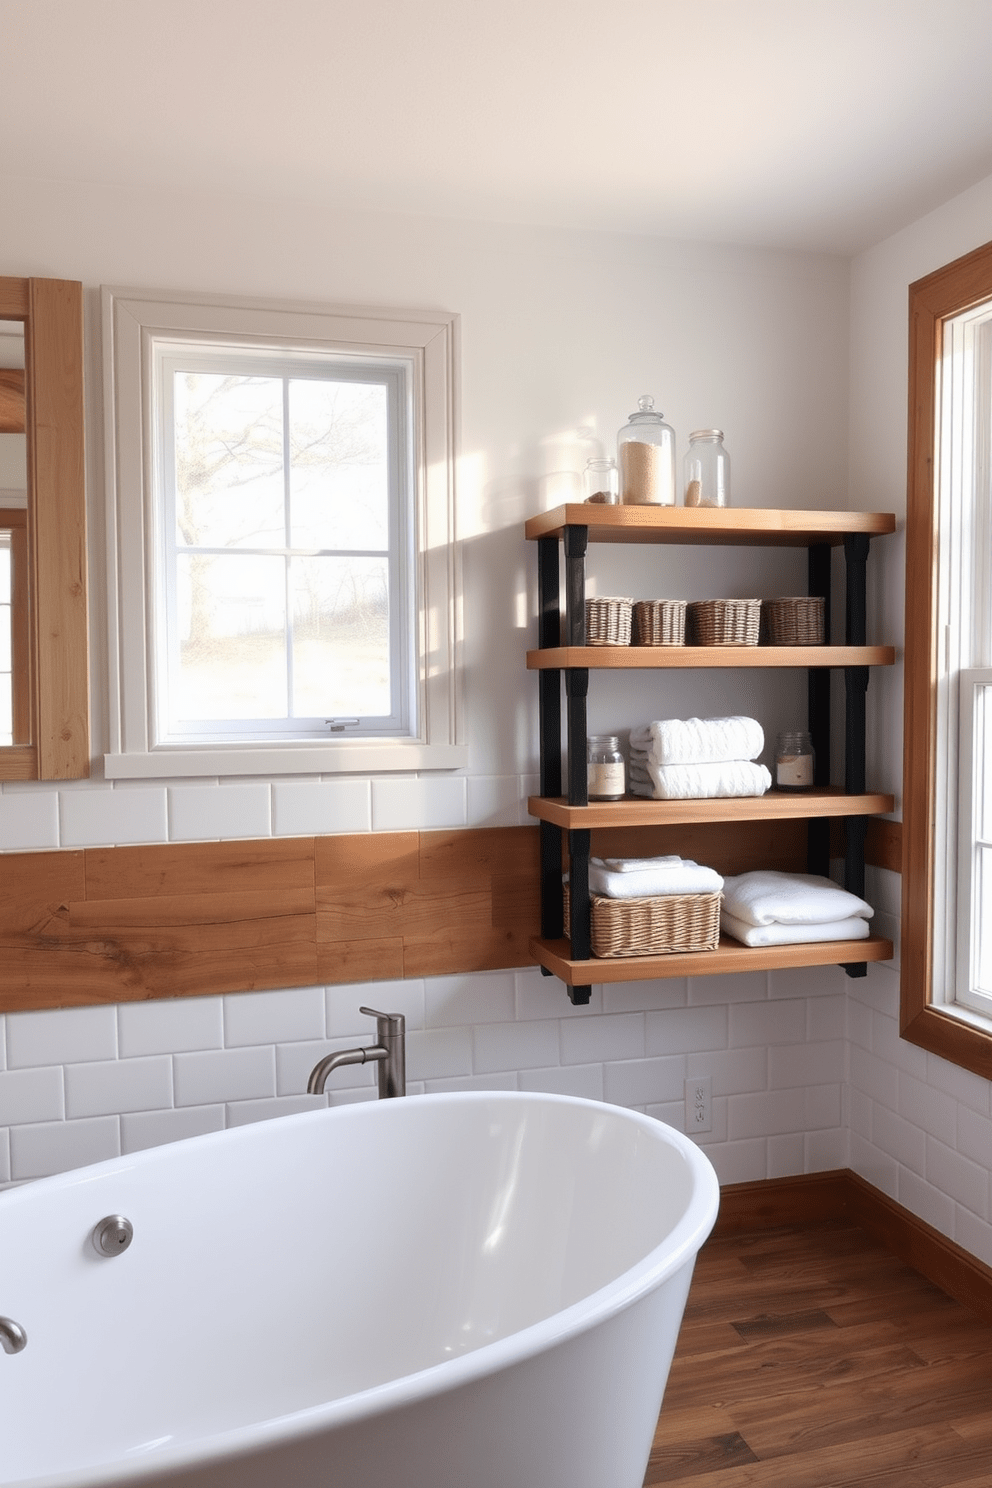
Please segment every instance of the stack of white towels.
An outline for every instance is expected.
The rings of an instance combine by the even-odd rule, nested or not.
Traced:
[[[764,735],[760,724],[752,718],[738,717],[656,721],[630,730],[630,792],[643,797],[665,800],[764,795],[771,785],[771,776],[766,767],[756,762],[764,747]]]
[[[767,870],[759,870],[725,878],[721,911],[721,930],[747,946],[766,946],[869,938],[873,908],[863,900],[824,877]]]
[[[652,858],[589,858],[589,886],[591,893],[615,899],[627,899],[651,896],[716,893],[722,889],[724,880],[715,870],[674,855]]]

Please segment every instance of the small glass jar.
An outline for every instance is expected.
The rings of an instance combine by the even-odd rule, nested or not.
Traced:
[[[590,458],[587,462],[584,473],[584,497],[586,502],[612,505],[619,503],[619,471],[615,460],[611,458]]]
[[[815,758],[810,732],[802,731],[781,732],[777,737],[775,759],[775,783],[778,790],[796,792],[809,791],[814,788]]]
[[[690,436],[690,446],[684,460],[684,502],[687,507],[725,507],[730,505],[730,459],[723,445],[723,431],[717,429],[695,430]]]
[[[675,469],[675,435],[671,427],[664,422],[661,414],[654,409],[654,398],[644,394],[638,401],[638,409],[618,433],[618,456],[620,476],[620,495],[622,503],[669,506],[674,505],[676,500]]]
[[[590,736],[587,745],[587,765],[588,795],[590,800],[611,801],[622,800],[625,794],[625,765],[619,742],[619,736]]]

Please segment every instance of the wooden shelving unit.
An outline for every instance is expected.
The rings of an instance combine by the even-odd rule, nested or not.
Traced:
[[[588,1002],[592,983],[842,963],[849,975],[864,976],[868,962],[891,958],[892,943],[876,935],[866,940],[751,949],[723,937],[717,951],[643,957],[591,958],[588,868],[593,829],[793,820],[808,822],[807,867],[811,872],[828,872],[830,818],[844,818],[846,830],[845,885],[860,896],[864,894],[864,843],[868,817],[892,811],[894,797],[865,789],[865,699],[870,667],[894,663],[894,647],[866,644],[866,569],[870,538],[895,531],[892,513],[825,512],[593,506],[568,505],[529,519],[524,530],[539,550],[539,648],[528,652],[527,667],[539,674],[541,720],[541,795],[530,799],[529,812],[540,820],[542,845],[542,934],[530,946],[543,971],[564,980],[574,1003]],[[585,759],[586,703],[590,671],[709,668],[805,668],[808,673],[808,713],[817,759],[816,789],[803,795],[769,794],[756,798],[588,803]],[[843,548],[846,573],[844,644],[813,647],[586,647],[585,642],[585,559],[589,542],[660,544],[805,547],[808,551],[808,593],[824,597],[830,635],[831,549]],[[830,787],[830,668],[843,668],[845,679],[845,785]],[[565,939],[561,876],[566,832],[571,879],[570,921]],[[563,681],[568,780],[561,771]],[[559,602],[562,551],[564,555],[566,606],[563,625]]]

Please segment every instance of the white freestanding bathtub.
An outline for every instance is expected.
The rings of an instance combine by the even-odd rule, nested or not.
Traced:
[[[20,1353],[0,1352],[0,1483],[50,1488],[173,1484],[212,1488],[640,1488],[697,1251],[714,1223],[719,1194],[713,1168],[689,1140],[653,1119],[601,1103],[543,1095],[465,1092],[339,1107],[193,1139],[0,1193],[0,1314],[16,1321],[28,1338]],[[134,1240],[110,1259],[97,1253],[90,1234],[111,1213],[131,1220]]]

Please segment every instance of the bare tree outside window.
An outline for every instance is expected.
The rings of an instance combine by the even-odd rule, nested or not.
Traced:
[[[174,562],[173,712],[180,719],[311,719],[338,715],[379,716],[391,711],[388,386],[382,382],[176,370],[174,375]]]

